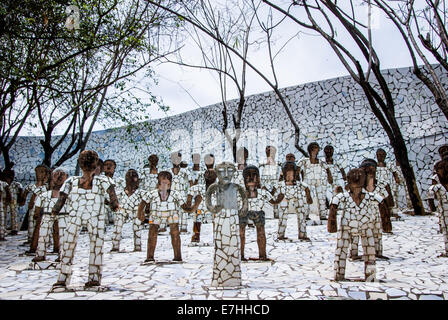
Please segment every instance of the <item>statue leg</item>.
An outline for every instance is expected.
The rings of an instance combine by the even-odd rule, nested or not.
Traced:
[[[17,235],[18,233],[18,229],[17,212],[17,206],[13,205],[10,206],[11,218],[11,226],[12,232],[11,230],[11,235]]]
[[[5,237],[6,232],[5,221],[3,210],[3,204],[0,203],[0,241],[4,241],[6,240]]]
[[[200,238],[201,222],[194,222],[193,225],[193,233],[194,233],[191,239],[191,242],[200,242]]]
[[[134,218],[133,223],[134,244],[134,251],[141,251],[141,233],[143,228],[142,223],[138,218]]]
[[[363,248],[364,265],[365,281],[368,282],[374,282],[375,280],[376,271],[375,250],[374,244],[373,229],[369,227],[369,229],[362,231],[361,237],[361,241]]]
[[[67,240],[63,242],[63,248],[61,256],[61,264],[60,273],[57,281],[54,285],[59,285],[66,286],[66,284],[70,283],[70,279],[72,274],[72,265],[74,254],[77,244],[77,240],[79,232],[79,228],[82,226],[77,222],[81,223],[79,217],[75,216],[70,218],[69,223],[67,224],[65,240]]]
[[[35,221],[35,227],[33,233],[32,241],[30,247],[29,253],[35,253],[37,248],[39,237],[40,228],[41,224],[42,216],[40,213],[38,217]]]
[[[288,207],[280,207],[279,214],[278,234],[278,238],[279,240],[286,239],[285,235],[287,224],[288,214]]]
[[[298,208],[297,210],[297,214],[298,234],[298,239],[307,240],[309,240],[309,237],[308,239],[307,234],[306,227],[307,227],[306,223],[305,214],[303,208]]]
[[[350,243],[351,248],[350,249],[350,258],[353,260],[360,260],[361,258],[359,255],[359,236],[357,235],[353,235],[350,240],[351,244]]]
[[[278,204],[274,204],[273,207],[273,211],[274,219],[278,219],[279,217],[279,206]]]
[[[174,257],[173,261],[182,261],[181,250],[181,242],[179,228],[179,224],[177,223],[173,223],[171,224],[170,225],[170,229],[171,241],[174,253]]]
[[[266,240],[265,229],[264,225],[260,224],[261,225],[256,225],[257,235],[257,243],[259,251],[259,259],[262,260],[267,260],[266,247]]]
[[[347,229],[341,228],[338,232],[336,252],[335,251],[334,270],[334,277],[335,281],[341,281],[345,279],[346,262],[348,251],[348,247],[351,235]]]
[[[246,237],[245,236],[246,224],[240,224],[239,226],[240,238],[240,242],[241,260],[243,261],[247,261],[244,254],[245,252],[245,241]]]
[[[59,253],[60,249],[60,239],[59,224],[56,216],[55,218],[52,218],[53,222],[53,229],[52,227],[53,234],[52,232],[53,240],[53,253]]]
[[[150,224],[149,229],[148,235],[147,250],[147,257],[145,261],[146,262],[150,261],[154,261],[154,254],[157,242],[157,238],[159,226],[158,224]]]
[[[116,216],[115,223],[115,227],[113,235],[111,252],[114,252],[119,251],[120,243],[122,235],[122,228],[124,223],[125,217],[125,213],[120,210]]]
[[[36,254],[35,258],[32,259],[33,262],[44,261],[46,258],[46,249],[50,239],[50,230],[52,227],[52,221],[51,216],[47,214],[42,217],[41,221],[41,225],[40,229]]]
[[[88,220],[87,224],[87,228],[89,233],[90,243],[89,270],[88,275],[88,282],[84,285],[87,287],[100,286],[102,275],[103,256],[104,240],[104,233],[106,221],[104,220],[106,219],[105,215],[99,215],[101,216],[92,217]]]

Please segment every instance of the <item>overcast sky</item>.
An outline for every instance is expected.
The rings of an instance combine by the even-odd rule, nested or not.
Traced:
[[[276,60],[276,65],[280,87],[285,87],[347,75],[348,73],[331,48],[321,37],[301,33],[300,36],[289,43]],[[215,72],[183,67],[171,64],[162,64],[154,68],[159,78],[159,85],[153,88],[153,92],[162,98],[165,103],[171,107],[168,115],[174,115],[197,108],[213,104],[221,101],[219,86]],[[374,46],[381,59],[381,69],[407,67],[412,64],[407,50],[402,39],[390,21],[377,10],[373,10],[372,17],[372,23],[373,27],[372,34]],[[256,74],[249,72],[247,80],[247,95],[270,91],[270,87]],[[250,53],[248,59],[261,69],[269,71],[268,61],[265,54],[266,50],[260,49],[259,51]],[[288,22],[282,24],[276,35],[280,43],[299,30],[296,24]],[[193,57],[199,57],[192,48],[191,51],[185,51],[184,55],[191,55],[191,61],[200,62]],[[166,116],[163,112],[151,111],[152,118],[158,118]],[[367,18],[367,7],[358,7],[360,14]],[[228,95],[229,99],[238,98],[237,94],[234,90]],[[342,26],[337,29],[342,33]]]
[[[161,98],[170,109],[166,114],[155,107],[148,111],[152,119],[175,115],[191,110],[217,103],[222,100],[216,73],[211,71],[184,67],[166,63],[152,66],[158,77],[158,84],[151,87],[152,93]],[[290,41],[276,60],[277,75],[280,87],[292,86],[347,75],[348,73],[327,42],[317,35],[302,33]],[[409,54],[400,35],[388,19],[377,10],[373,10],[372,17],[372,32],[373,44],[381,62],[381,69],[407,67],[411,65]],[[247,77],[247,96],[272,90],[269,86],[257,75],[249,69]],[[284,42],[301,29],[293,22],[287,20],[281,24],[275,33],[277,47],[282,46]],[[249,60],[257,67],[268,75],[270,69],[265,48],[249,51]],[[200,56],[191,41],[187,41],[182,56],[191,63],[200,64]],[[349,48],[359,57],[358,51],[341,26],[336,26],[340,42],[348,44]],[[367,6],[358,6],[357,15],[362,18],[367,26]],[[233,99],[238,97],[230,83],[227,99]],[[96,130],[104,129],[104,126],[97,125]],[[418,0],[417,3],[423,3],[423,0]],[[27,130],[27,135],[31,132]],[[142,94],[142,98],[146,97]]]

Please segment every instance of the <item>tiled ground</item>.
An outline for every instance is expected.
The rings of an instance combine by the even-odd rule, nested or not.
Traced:
[[[102,284],[111,288],[105,292],[80,291],[68,293],[49,293],[51,286],[57,279],[58,270],[34,271],[23,270],[33,257],[18,257],[26,248],[19,245],[26,239],[25,231],[14,237],[7,237],[8,241],[0,243],[0,299],[443,299],[448,300],[448,258],[437,258],[442,251],[442,236],[437,231],[437,216],[413,217],[403,215],[403,221],[393,221],[394,235],[384,235],[384,252],[391,260],[377,262],[377,277],[380,282],[373,283],[332,281],[336,234],[328,234],[325,225],[308,226],[308,234],[313,242],[275,242],[277,220],[266,220],[268,257],[275,259],[274,263],[258,263],[250,262],[242,264],[243,288],[238,290],[208,290],[212,277],[213,247],[189,247],[191,234],[181,235],[184,264],[140,266],[146,255],[147,228],[143,234],[143,252],[133,253],[132,230],[130,223],[125,225],[121,250],[128,252],[110,254],[112,230],[108,229],[106,237],[103,276]],[[87,280],[88,234],[81,234],[75,257],[72,285],[81,286]],[[173,257],[169,233],[160,234],[154,258],[168,260]],[[247,229],[246,257],[258,256],[255,229]],[[363,277],[363,263],[348,261],[346,276],[350,278]],[[297,235],[295,216],[290,215],[286,236],[296,239]],[[202,229],[202,241],[212,243],[212,224],[205,224]],[[57,257],[50,254],[49,259],[53,260]],[[189,221],[189,231],[193,227]]]

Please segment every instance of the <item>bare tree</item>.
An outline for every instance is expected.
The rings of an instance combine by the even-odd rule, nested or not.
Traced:
[[[300,1],[293,1],[286,9],[270,1],[262,0],[266,4],[283,14],[302,27],[316,32],[324,38],[331,47],[354,81],[360,85],[368,101],[370,108],[386,132],[397,159],[402,169],[416,216],[425,214],[421,198],[416,183],[414,171],[410,164],[406,145],[395,115],[395,103],[386,81],[380,70],[380,61],[372,43],[363,33],[359,24],[355,23],[356,18],[345,12],[337,2],[328,0]],[[341,25],[359,50],[364,60],[364,65],[367,65],[367,70],[355,56],[352,52],[347,49],[348,44],[340,43],[335,28],[336,21]],[[304,22],[291,12],[293,10],[304,10],[309,23]],[[320,17],[319,23],[315,15]],[[372,81],[373,77],[377,84]],[[372,77],[368,78],[371,73]]]
[[[372,0],[376,6],[382,10],[394,24],[400,33],[408,49],[413,65],[413,72],[426,86],[430,90],[434,97],[437,104],[448,120],[448,97],[446,93],[446,89],[443,84],[433,65],[428,61],[431,55],[437,60],[445,71],[448,71],[448,64],[446,50],[448,46],[448,41],[446,37],[445,20],[447,12],[440,7],[445,8],[445,0],[441,6],[439,1],[432,1],[426,0],[427,5],[423,8],[417,7],[414,0],[398,1],[393,2],[381,0]],[[418,65],[417,58],[420,58],[424,64],[424,68]]]
[[[295,146],[304,156],[308,156],[308,153],[299,145],[300,133],[300,128],[297,122],[296,122],[284,97],[278,86],[278,83],[274,75],[275,80],[270,80],[268,76],[263,73],[260,68],[256,66],[246,57],[233,46],[227,43],[223,39],[220,35],[216,33],[214,29],[209,27],[194,14],[194,11],[188,8],[192,4],[188,1],[181,1],[183,0],[168,2],[170,1],[160,1],[146,0],[147,2],[168,12],[193,26],[197,30],[226,48],[231,53],[243,61],[247,67],[251,69],[267,83],[271,87],[278,98],[294,128],[295,134]]]

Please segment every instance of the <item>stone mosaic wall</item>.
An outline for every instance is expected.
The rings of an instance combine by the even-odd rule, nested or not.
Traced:
[[[335,160],[340,162],[347,170],[359,164],[364,157],[375,157],[376,148],[383,147],[388,153],[387,161],[393,161],[393,154],[388,142],[387,136],[371,111],[362,90],[350,77],[347,76],[284,88],[286,99],[296,120],[302,128],[301,145],[305,148],[308,143],[316,141],[323,147],[330,142],[335,148]],[[203,155],[208,152],[214,153],[218,162],[231,159],[231,147],[221,132],[222,124],[222,104],[218,103],[178,115],[161,119],[150,121],[151,130],[141,128],[133,130],[130,134],[137,143],[131,142],[129,136],[123,128],[112,129],[94,132],[87,147],[96,150],[102,159],[113,158],[118,162],[117,171],[122,177],[128,168],[134,168],[141,172],[145,160],[152,153],[159,154],[160,166],[164,167],[168,165],[170,151],[181,150],[184,160],[191,162],[191,154],[198,151]],[[409,68],[383,70],[385,77],[393,91],[393,95],[396,102],[396,114],[408,147],[410,159],[417,175],[419,188],[426,191],[430,182],[429,178],[434,162],[438,160],[437,147],[448,142],[448,123],[436,104],[429,90],[414,76]],[[247,97],[247,105],[243,113],[242,125],[244,130],[240,144],[249,148],[249,163],[254,164],[265,158],[264,153],[266,145],[271,144],[278,148],[277,159],[282,162],[286,153],[293,152],[299,160],[302,156],[293,146],[294,132],[285,112],[272,91]],[[14,162],[18,180],[24,183],[34,180],[34,167],[44,158],[38,137],[20,137],[11,153]],[[76,159],[74,158],[63,165],[74,172]],[[447,83],[447,75],[440,68],[436,71],[442,75],[443,83]],[[235,110],[237,101],[229,101],[230,110]],[[232,126],[232,120],[229,116],[229,126]]]

